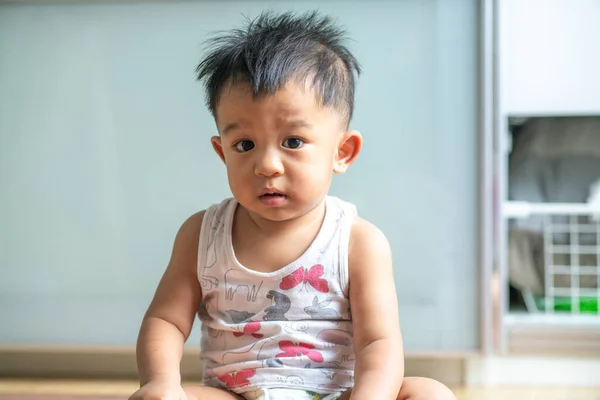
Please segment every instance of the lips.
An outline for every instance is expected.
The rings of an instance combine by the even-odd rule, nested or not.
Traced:
[[[277,207],[283,204],[287,197],[284,193],[281,192],[276,189],[266,189],[259,197],[263,204],[270,207]]]
[[[285,198],[285,194],[277,189],[273,188],[271,188],[263,190],[259,197],[268,196],[284,196]]]

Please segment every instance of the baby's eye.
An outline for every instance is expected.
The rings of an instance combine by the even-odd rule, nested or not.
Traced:
[[[288,138],[283,142],[283,146],[292,149],[296,149],[301,147],[304,143],[302,139],[296,138]]]
[[[237,142],[234,147],[239,152],[245,152],[249,151],[253,149],[255,145],[254,144],[251,140],[242,140],[238,142]]]

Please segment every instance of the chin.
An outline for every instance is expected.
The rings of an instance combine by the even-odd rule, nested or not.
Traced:
[[[281,222],[290,220],[301,216],[306,213],[306,210],[300,209],[292,204],[287,204],[280,207],[270,207],[266,206],[259,200],[250,203],[246,202],[240,204],[249,212],[265,220],[276,222]]]
[[[259,206],[250,208],[249,211],[257,215],[266,220],[277,222],[281,222],[296,218],[302,214],[302,213],[295,209],[291,207],[266,207],[260,203]]]

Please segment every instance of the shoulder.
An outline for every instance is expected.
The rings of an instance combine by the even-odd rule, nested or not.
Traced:
[[[374,224],[360,217],[356,217],[351,228],[349,242],[349,256],[351,257],[367,253],[389,253],[391,252],[388,240],[384,233]]]
[[[195,213],[190,216],[184,221],[180,227],[177,235],[184,237],[194,236],[198,236],[207,210],[202,210]]]
[[[372,223],[358,216],[353,223],[350,234],[348,252],[348,262],[349,276],[351,280],[367,275],[371,275],[376,272],[374,267],[377,266],[379,270],[391,269],[392,260],[391,249],[387,238],[383,232],[376,226]]]
[[[351,224],[349,231],[348,244],[348,266],[351,270],[357,264],[361,264],[374,255],[379,259],[391,258],[391,249],[387,238],[383,232],[374,224],[358,215],[357,209],[355,205],[334,196],[329,195],[328,198],[332,202],[350,218]]]
[[[179,259],[183,258],[188,259],[196,256],[200,234],[206,210],[201,210],[188,217],[180,226],[176,235],[173,250],[173,259]]]

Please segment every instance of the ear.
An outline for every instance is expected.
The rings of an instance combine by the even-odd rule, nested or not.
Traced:
[[[211,139],[211,143],[214,150],[221,160],[225,163],[226,163],[222,145],[221,140],[219,136],[213,136]]]
[[[346,132],[341,136],[334,162],[333,172],[339,174],[345,173],[353,162],[355,161],[361,150],[362,146],[362,136],[357,130],[351,130]]]

